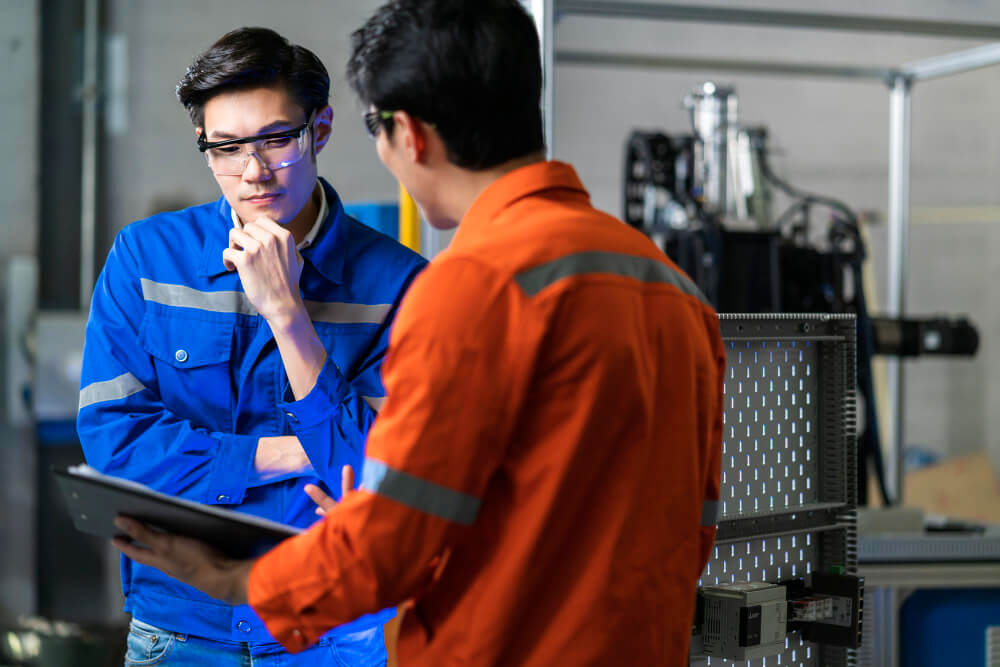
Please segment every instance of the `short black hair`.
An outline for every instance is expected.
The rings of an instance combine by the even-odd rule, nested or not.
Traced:
[[[293,44],[273,30],[259,27],[243,27],[225,34],[207,50],[196,57],[178,84],[176,90],[178,100],[187,110],[196,127],[202,127],[204,105],[214,96],[227,91],[283,85],[308,116],[329,103],[330,77],[324,65],[313,52],[301,46]]]
[[[434,126],[448,149],[448,159],[457,166],[474,170],[486,169],[545,149],[540,104],[542,78],[539,42],[533,19],[516,0],[393,0],[380,7],[366,23],[352,34],[352,52],[347,69],[348,81],[364,105],[387,111],[404,111]]]

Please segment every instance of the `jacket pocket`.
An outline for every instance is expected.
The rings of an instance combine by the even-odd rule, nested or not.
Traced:
[[[228,362],[230,358],[234,325],[232,321],[226,322],[205,321],[200,319],[148,313],[144,316],[140,331],[143,347],[150,355],[163,362],[178,369],[186,369]]]
[[[234,327],[233,320],[209,320],[147,311],[139,331],[143,349],[153,357],[158,392],[167,410],[180,418],[190,420],[194,425],[217,431],[229,431],[232,427],[232,385],[230,364]]]

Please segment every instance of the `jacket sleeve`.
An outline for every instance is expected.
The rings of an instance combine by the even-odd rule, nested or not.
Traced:
[[[477,520],[480,501],[501,462],[518,406],[523,401],[530,355],[513,355],[510,337],[532,335],[512,325],[511,309],[521,296],[514,288],[501,284],[469,260],[452,259],[427,269],[415,282],[398,316],[384,373],[388,399],[370,434],[360,490],[347,498],[303,535],[287,540],[257,561],[250,575],[249,601],[275,638],[292,651],[300,651],[315,642],[327,629],[418,595],[431,581],[436,567],[446,560],[449,549]],[[449,299],[441,299],[446,286]]]
[[[142,347],[139,331],[145,308],[136,259],[129,247],[127,230],[119,234],[95,286],[84,346],[77,430],[88,464],[104,473],[136,481],[166,493],[205,503],[236,504],[243,500],[257,445],[257,437],[210,431],[170,412],[162,402],[153,360]]]
[[[356,471],[361,471],[368,433],[386,398],[381,376],[383,362],[388,346],[390,330],[404,293],[425,264],[421,259],[401,269],[403,277],[393,295],[392,308],[381,324],[370,348],[354,370],[352,380],[348,380],[332,358],[328,357],[313,389],[302,399],[294,401],[289,387],[284,392],[286,400],[280,404],[293,431],[306,453],[316,473],[328,486],[332,496],[339,501],[342,466],[349,465]]]
[[[700,531],[701,544],[698,571],[692,576],[699,576],[708,562],[713,548],[720,514],[721,487],[720,482],[723,434],[724,392],[726,369],[726,356],[718,316],[705,306],[703,314],[707,340],[711,348],[710,354],[705,356],[712,362],[711,366],[700,370],[698,389],[700,448],[703,458],[702,472],[703,480],[703,513]]]

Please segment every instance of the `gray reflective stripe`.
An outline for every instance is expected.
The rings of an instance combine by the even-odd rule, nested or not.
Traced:
[[[361,487],[371,492],[393,500],[409,507],[446,520],[465,525],[471,525],[475,521],[480,504],[479,499],[392,468],[377,460],[366,458],[364,462]]]
[[[381,324],[390,312],[393,304],[376,304],[372,305],[351,303],[306,301],[305,305],[312,321],[338,324],[342,323],[353,324],[367,323],[372,324]]]
[[[719,500],[707,500],[703,502],[701,525],[707,527],[715,526],[718,522],[719,516]]]
[[[144,300],[169,306],[189,308],[213,312],[244,314],[254,316],[258,314],[255,308],[244,293],[239,291],[203,291],[181,285],[161,283],[143,278],[141,283]],[[393,304],[364,304],[333,302],[305,301],[305,306],[312,320],[318,322],[345,324],[381,324],[390,312]]]
[[[144,385],[131,373],[125,373],[113,379],[92,383],[81,390],[79,400],[79,409],[101,402],[123,399],[145,389]]]
[[[611,274],[635,279],[645,283],[662,283],[675,286],[686,294],[695,296],[704,303],[708,304],[707,300],[697,287],[686,275],[655,259],[625,254],[599,251],[592,251],[568,255],[521,272],[515,277],[516,281],[529,296],[533,296],[554,283],[565,278],[587,274]]]
[[[376,411],[380,411],[386,399],[385,397],[380,397],[362,396],[362,399],[368,403],[372,409]]]
[[[243,292],[235,291],[227,291],[207,292],[180,285],[160,283],[143,278],[141,281],[143,296],[146,301],[154,302],[169,306],[189,308],[212,312],[235,313],[250,315],[256,315],[257,311]]]

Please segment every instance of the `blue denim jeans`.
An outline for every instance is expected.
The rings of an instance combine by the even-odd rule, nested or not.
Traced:
[[[171,632],[145,623],[133,618],[130,624],[124,667],[174,666],[193,667],[300,667],[311,666],[353,667],[384,667],[387,661],[383,629],[378,627],[329,639],[323,639],[316,645],[298,654],[289,654],[277,643],[219,641]]]

